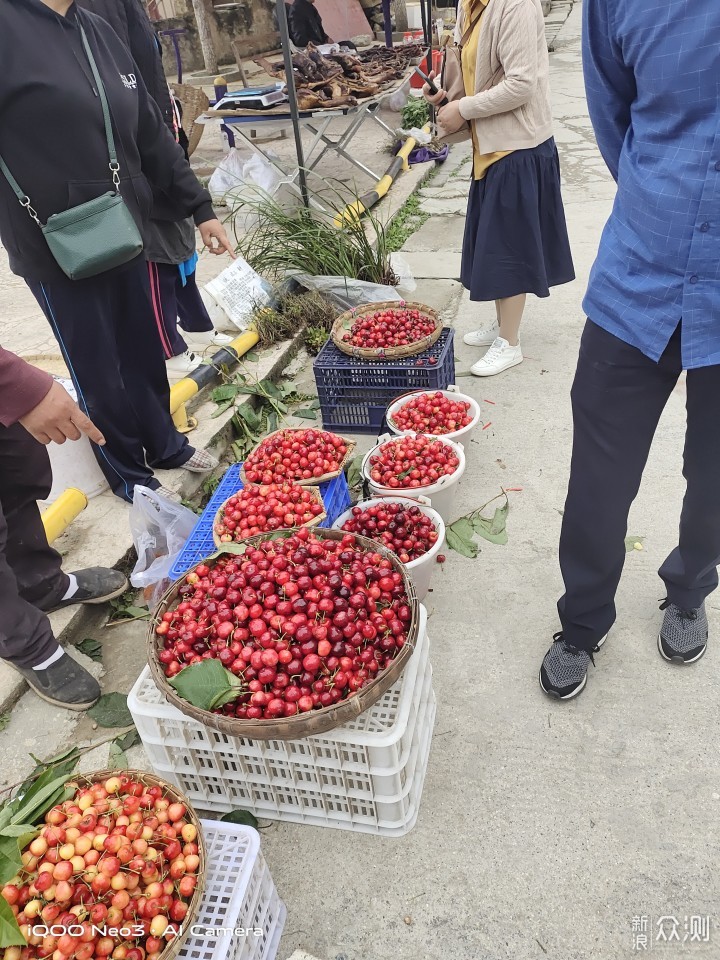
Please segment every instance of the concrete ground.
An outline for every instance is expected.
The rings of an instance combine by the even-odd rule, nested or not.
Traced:
[[[447,550],[447,563],[437,570],[427,604],[438,715],[419,819],[412,832],[400,840],[274,822],[262,834],[263,850],[289,914],[279,958],[314,956],[323,960],[613,960],[635,953],[634,937],[645,920],[651,949],[660,949],[658,919],[674,917],[682,940],[694,917],[711,917],[710,941],[677,947],[710,957],[718,956],[716,921],[720,776],[713,746],[720,735],[716,651],[686,671],[669,666],[657,655],[658,601],[664,592],[655,571],[674,544],[682,492],[681,455],[684,424],[684,383],[670,398],[628,528],[645,546],[629,554],[618,598],[618,621],[579,701],[560,705],[542,698],[536,679],[539,664],[557,626],[554,604],[562,589],[556,554],[571,446],[569,392],[583,321],[580,301],[614,189],[595,148],[583,95],[579,49],[580,7],[578,3],[556,39],[552,65],[557,140],[563,166],[565,199],[578,280],[529,305],[522,333],[525,363],[497,378],[481,381],[465,376],[477,353],[461,344],[461,334],[492,319],[490,310],[467,303],[457,281],[469,165],[461,148],[421,194],[431,218],[407,243],[405,253],[419,282],[416,297],[439,307],[458,335],[457,370],[459,386],[481,401],[486,423],[459,492],[458,516],[485,502],[503,487],[523,487],[511,496],[508,545],[485,545],[475,562]],[[28,770],[27,749],[47,755],[64,744],[96,741],[103,734],[85,717],[69,728],[62,713],[24,699],[0,737],[0,760],[5,782]],[[103,629],[99,620],[85,634],[102,640],[105,651],[104,690],[127,691],[144,663],[144,626]],[[84,764],[102,766],[108,747],[100,747]],[[300,385],[312,383],[308,364],[296,374]],[[711,598],[708,614],[716,625],[718,603]],[[135,747],[130,761],[142,767],[142,751]],[[359,437],[361,451],[372,441]]]

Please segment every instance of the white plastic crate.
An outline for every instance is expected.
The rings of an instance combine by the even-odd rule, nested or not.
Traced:
[[[145,669],[128,696],[128,704],[153,770],[177,786],[199,809],[222,813],[238,807],[251,810],[256,816],[391,836],[405,835],[416,821],[430,749],[436,707],[432,684],[426,611],[421,605],[418,644],[401,678],[370,709],[349,723],[324,734],[291,741],[275,740],[262,741],[230,736],[200,724],[168,704]]]
[[[260,848],[258,832],[249,827],[209,820],[201,820],[207,851],[206,884],[198,914],[178,955],[181,960],[275,960],[286,917],[286,909],[278,894]],[[244,934],[237,933],[238,928],[252,931]]]

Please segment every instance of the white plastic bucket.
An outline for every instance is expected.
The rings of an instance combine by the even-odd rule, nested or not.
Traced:
[[[394,496],[383,496],[359,502],[356,506],[364,510],[381,502],[400,503],[409,506],[417,506],[421,512],[430,518],[438,533],[438,540],[423,556],[404,564],[413,581],[418,598],[421,602],[427,596],[437,556],[441,551],[445,538],[445,523],[439,513],[430,507],[428,498],[422,497],[415,499],[410,497]],[[340,530],[345,522],[352,518],[354,508],[350,508],[338,518],[332,528]]]
[[[62,444],[51,442],[47,447],[51,464],[53,481],[50,493],[44,503],[51,504],[69,487],[79,488],[90,499],[108,489],[109,485],[96,460],[92,448],[91,441],[83,434],[77,441],[67,440]],[[77,402],[77,395],[72,381],[61,378],[55,378],[60,385],[64,387],[73,399]]]
[[[437,435],[441,438],[449,439],[463,444],[467,459],[470,452],[469,444],[481,418],[481,409],[476,400],[468,395],[460,393],[455,385],[451,385],[445,390],[428,390],[414,391],[399,398],[389,405],[386,412],[388,427],[394,435],[399,435],[404,432],[411,433],[415,431],[403,431],[393,423],[392,416],[405,404],[410,400],[423,394],[431,395],[439,393],[455,401],[462,401],[470,404],[471,422],[462,429],[445,434]]]
[[[446,444],[452,448],[459,460],[459,466],[453,474],[444,476],[434,484],[415,488],[391,488],[380,486],[371,480],[369,474],[369,460],[384,444],[397,438],[385,433],[363,459],[361,467],[362,474],[370,492],[375,496],[383,497],[426,497],[433,509],[439,513],[445,523],[451,522],[452,512],[458,488],[458,484],[465,472],[466,462],[463,445],[441,436],[431,438]],[[406,432],[397,436],[415,435]]]

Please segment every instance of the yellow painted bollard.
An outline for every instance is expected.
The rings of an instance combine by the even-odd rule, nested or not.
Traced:
[[[63,533],[72,522],[88,505],[88,499],[82,491],[76,488],[68,488],[43,512],[42,519],[48,542],[52,542]]]

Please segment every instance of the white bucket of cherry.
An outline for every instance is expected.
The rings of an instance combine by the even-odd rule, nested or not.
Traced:
[[[388,434],[380,438],[376,446],[367,453],[362,462],[361,471],[370,493],[380,497],[405,494],[411,497],[422,496],[428,498],[430,504],[446,524],[451,521],[459,482],[465,471],[466,463],[463,445],[443,437],[430,436],[423,434],[404,433],[394,437]]]
[[[469,452],[468,446],[481,419],[481,408],[475,399],[459,392],[454,384],[443,390],[416,391],[402,396],[389,405],[386,414],[388,427],[393,434],[398,435],[405,433],[421,433],[434,436],[441,436],[457,442],[462,442],[465,450]]]
[[[335,529],[358,534],[382,544],[395,553],[404,564],[413,581],[418,599],[422,602],[429,589],[433,572],[445,538],[445,524],[440,514],[429,505],[430,501],[425,497],[382,497],[361,502],[341,515],[333,525]]]

